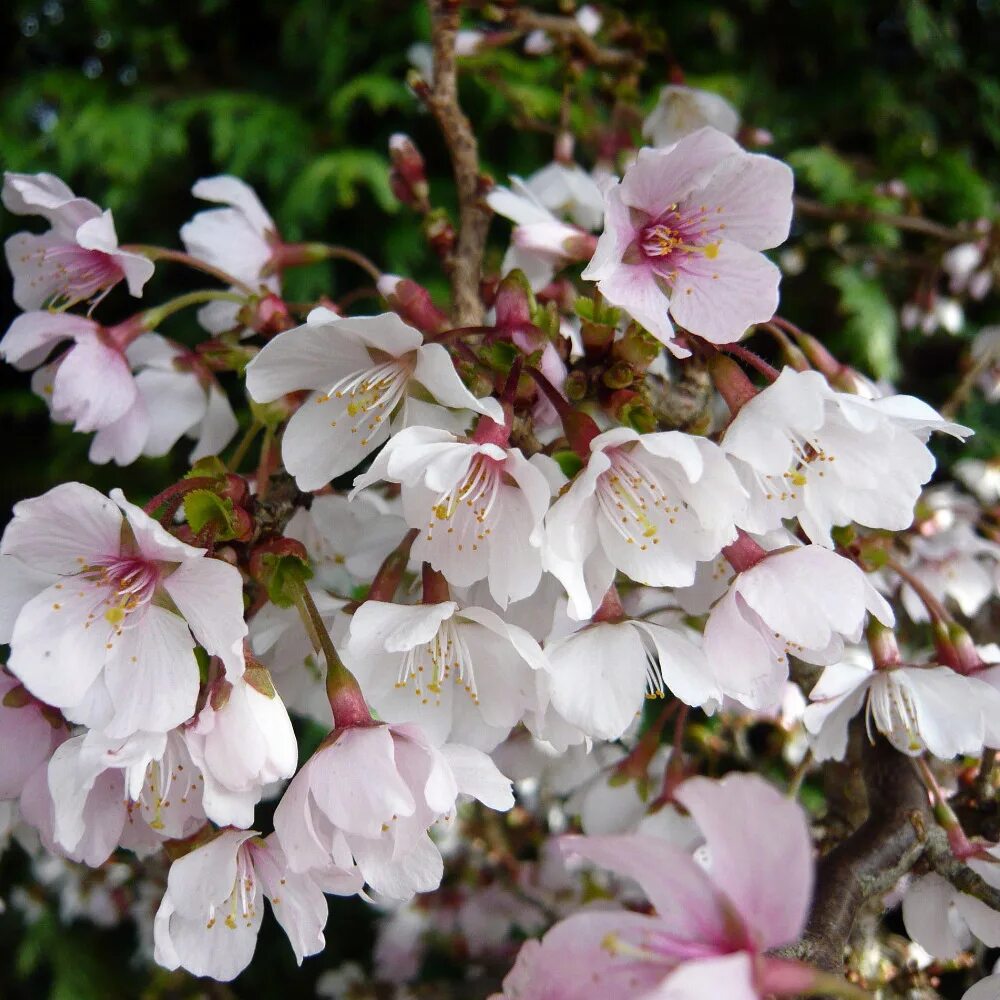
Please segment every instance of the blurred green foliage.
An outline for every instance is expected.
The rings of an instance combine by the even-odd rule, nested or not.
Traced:
[[[254,185],[288,239],[321,238],[356,246],[388,270],[413,276],[441,295],[445,283],[413,217],[394,202],[387,181],[387,140],[395,130],[411,133],[426,157],[434,202],[451,203],[449,168],[440,137],[405,85],[409,45],[428,36],[424,5],[410,0],[128,0],[8,0],[1,12],[3,77],[0,87],[0,162],[6,170],[57,172],[77,191],[114,210],[121,241],[177,245],[177,229],[198,207],[188,191],[197,177],[232,172]],[[746,121],[774,134],[770,151],[794,164],[800,190],[816,199],[890,212],[915,210],[947,224],[995,216],[1000,176],[1000,81],[996,73],[1000,20],[999,0],[671,0],[621,2],[654,51],[636,101],[647,110],[673,67],[682,67],[690,83],[718,91],[734,102]],[[961,336],[911,334],[899,329],[899,309],[914,293],[914,271],[904,260],[936,250],[928,239],[881,225],[832,226],[810,220],[799,224],[805,267],[784,282],[782,311],[860,367],[940,403],[955,384],[961,357],[974,330],[999,317],[991,299],[971,307]],[[119,997],[308,995],[319,972],[349,957],[368,960],[372,926],[364,903],[334,901],[327,953],[297,972],[286,944],[274,933],[263,934],[255,963],[232,987],[201,993],[184,978],[131,968],[132,931],[99,932],[78,924],[66,933],[48,913],[28,930],[11,907],[0,919],[0,995],[85,1000]],[[462,100],[482,140],[484,167],[496,177],[529,173],[549,160],[564,86],[571,86],[579,157],[588,166],[595,158],[595,123],[607,122],[607,95],[623,89],[619,80],[593,72],[571,78],[558,54],[527,60],[512,49],[490,49],[466,60]],[[23,375],[5,369],[0,402],[8,449],[2,490],[7,504],[70,478],[149,494],[186,469],[183,453],[123,471],[86,464],[87,438],[51,424]],[[348,264],[319,264],[292,275],[287,294],[296,300],[349,292],[362,282]],[[962,414],[981,431],[971,448],[982,455],[1000,452],[997,412],[973,400]],[[198,285],[197,279],[162,263],[146,294],[151,303]],[[119,319],[134,305],[120,288],[102,306],[100,315]],[[193,318],[172,319],[167,333],[194,342]],[[19,855],[10,851],[0,864],[0,892],[8,885]],[[508,226],[493,227],[491,260],[500,260]],[[5,326],[14,314],[5,275],[1,309]],[[859,247],[873,247],[888,264],[875,270]],[[885,181],[904,181],[909,195],[886,195]],[[22,223],[6,214],[0,221],[4,238]]]

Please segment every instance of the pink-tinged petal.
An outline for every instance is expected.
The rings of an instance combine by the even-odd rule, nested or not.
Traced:
[[[389,312],[374,316],[335,318],[330,321],[330,326],[341,335],[354,339],[368,347],[381,351],[394,357],[400,357],[417,349],[423,342],[423,336],[419,331],[405,323],[396,313]]]
[[[76,848],[86,832],[84,813],[88,797],[98,778],[107,768],[102,759],[102,755],[89,749],[85,741],[86,737],[82,735],[67,740],[53,754],[47,768],[47,780],[54,807],[53,818],[53,834],[55,839],[64,850],[71,852]],[[124,824],[125,810],[120,797],[116,811],[118,815],[118,832],[115,836],[115,842]]]
[[[702,186],[723,158],[744,153],[736,142],[716,129],[705,127],[680,140],[676,145],[668,149],[641,149],[635,162],[626,172],[620,185],[624,203],[655,218],[673,203],[679,203],[694,189]]]
[[[65,283],[65,275],[55,262],[46,259],[46,251],[52,248],[65,245],[65,238],[51,232],[41,235],[23,232],[15,234],[6,240],[4,246],[6,260],[14,281],[12,299],[22,310],[40,310],[57,296]]]
[[[75,234],[76,240],[80,247],[109,255],[114,253],[119,245],[111,211],[106,209],[103,213],[82,223],[77,229]]]
[[[498,615],[487,609],[467,606],[458,613],[465,620],[477,623],[490,632],[509,643],[521,658],[534,670],[545,670],[548,666],[547,658],[536,640],[525,630],[509,624]]]
[[[16,557],[36,570],[63,575],[76,574],[82,566],[109,555],[117,555],[120,549],[121,515],[113,502],[95,489],[79,483],[66,483],[55,487],[39,497],[18,502],[13,509],[13,518],[4,533],[0,548],[1,553]]]
[[[812,737],[810,743],[816,760],[842,759],[847,749],[849,723],[862,708],[872,680],[872,671],[862,666],[844,662],[827,667],[817,684],[810,693],[811,702],[803,714],[803,724]]]
[[[100,214],[100,208],[87,199],[76,197],[71,189],[58,177],[49,173],[27,174],[5,172],[1,203],[12,213],[18,215],[38,215],[48,220],[53,227],[60,230],[65,235],[70,235],[84,222]]]
[[[723,231],[716,230],[716,235],[727,240],[734,240],[753,250],[762,250],[776,247],[787,238],[791,222],[794,176],[787,164],[768,156],[745,154],[725,159],[704,187],[690,195],[689,202],[693,207],[709,206],[708,222],[713,227],[722,222],[725,226]]]
[[[440,751],[430,743],[425,734],[416,726],[391,726],[395,758],[400,774],[411,789],[422,789],[424,803],[436,814],[443,814],[452,811],[458,792],[456,780]]]
[[[348,647],[354,657],[387,652],[403,652],[430,641],[437,633],[442,623],[454,615],[458,607],[454,602],[440,602],[435,604],[407,606],[378,601],[365,601],[351,618]]]
[[[195,373],[147,368],[136,376],[135,381],[143,400],[149,423],[149,427],[142,453],[148,457],[159,457],[167,454],[183,434],[198,424],[204,417],[207,404],[206,396]]]
[[[110,736],[127,736],[139,731],[166,732],[190,718],[194,714],[199,688],[199,672],[190,631],[182,618],[163,608],[151,605],[145,611],[140,622],[109,638],[104,678],[114,706],[114,719],[105,731]]]
[[[585,280],[596,281],[609,276],[621,265],[623,257],[636,239],[637,231],[631,219],[629,209],[622,200],[620,185],[616,183],[606,193],[604,230],[599,237],[593,256],[581,275]]]
[[[119,466],[129,465],[137,459],[142,452],[150,431],[150,421],[147,409],[140,393],[132,407],[117,421],[98,430],[91,443],[88,458],[93,464],[105,464],[112,459]]]
[[[192,559],[200,559],[205,553],[204,549],[188,545],[168,532],[164,527],[141,508],[126,499],[120,488],[111,489],[109,496],[125,516],[138,546],[139,553],[147,560],[160,561],[172,563]]]
[[[756,775],[730,775],[719,782],[697,777],[682,783],[675,796],[691,813],[707,839],[712,879],[739,911],[753,940],[762,951],[797,939],[804,925],[812,893],[813,869],[812,843],[806,818],[800,806]]]
[[[300,490],[317,490],[339,476],[351,471],[368,455],[379,447],[389,435],[388,421],[384,421],[368,434],[356,431],[354,422],[346,419],[346,406],[337,406],[323,394],[315,394],[307,399],[293,415],[286,428],[282,440],[282,459],[287,469],[295,478]]]
[[[693,706],[702,706],[711,701],[721,701],[722,693],[709,667],[703,651],[693,642],[677,631],[651,622],[637,620],[632,623],[634,628],[644,633],[651,641],[655,650],[660,675],[667,689],[686,704]]]
[[[938,960],[947,960],[955,957],[970,944],[970,935],[963,927],[960,932],[953,919],[952,903],[959,894],[946,879],[932,872],[913,881],[908,888],[902,904],[902,916],[907,935]]]
[[[642,994],[640,1000],[704,1000],[717,997],[727,1000],[759,1000],[759,994],[754,981],[753,961],[749,953],[741,951],[733,954],[705,960],[686,962],[668,977],[663,984],[648,992]]]
[[[733,946],[742,946],[742,931],[728,902],[722,894],[719,880],[711,877],[693,860],[690,854],[658,838],[639,834],[592,837],[566,836],[559,841],[563,853],[568,856],[578,856],[635,880],[656,909],[656,929],[679,947],[681,943],[704,945],[707,953],[728,951]]]
[[[310,789],[310,765],[308,761],[285,789],[275,811],[273,821],[275,834],[280,841],[291,869],[297,873],[327,867],[330,862],[330,855],[337,833],[328,819],[316,810],[314,816],[314,807]]]
[[[217,382],[213,380],[208,388],[206,412],[198,429],[196,446],[189,455],[189,462],[194,463],[207,456],[219,454],[228,444],[238,430],[239,425],[227,396]]]
[[[263,907],[259,905],[254,908],[249,922],[238,915],[231,928],[221,915],[212,923],[206,915],[187,918],[169,910],[167,918],[154,921],[157,961],[170,967],[169,958],[173,957],[179,965],[195,976],[207,976],[219,982],[230,982],[250,964],[255,948],[257,936],[263,915]],[[169,936],[169,946],[162,940]]]
[[[717,246],[715,256],[690,255],[678,266],[670,297],[670,314],[678,324],[714,343],[724,344],[738,341],[749,326],[769,320],[777,309],[781,271],[760,253],[729,239],[723,239]]]
[[[10,643],[15,622],[25,604],[52,584],[53,574],[35,568],[12,556],[0,555],[0,643]]]
[[[649,960],[609,948],[608,942],[619,942],[636,949],[643,949],[659,929],[656,918],[630,912],[592,909],[577,913],[555,925],[540,942],[528,941],[523,945],[513,968],[504,981],[503,997],[509,1000],[636,1000],[662,981],[675,965],[670,959],[653,953]]]
[[[687,357],[691,353],[674,342],[674,329],[667,312],[671,310],[672,303],[661,287],[652,268],[647,263],[629,264],[623,263],[597,283],[602,294],[611,304],[621,307],[655,337],[669,348],[676,357]]]
[[[328,311],[313,310],[309,318],[313,321],[282,333],[267,343],[248,365],[246,371],[246,389],[257,402],[269,402],[291,392],[303,389],[326,390],[351,373],[366,370],[373,366],[368,350],[337,329],[332,320],[325,320]]]
[[[200,179],[192,186],[192,194],[199,199],[231,206],[239,210],[258,233],[262,234],[275,231],[275,224],[253,189],[239,178],[229,175],[218,175],[213,177]]]
[[[987,977],[973,986],[963,994],[962,1000],[1000,1000],[1000,975],[993,975]]]
[[[441,751],[456,780],[458,792],[475,798],[490,808],[499,811],[505,811],[513,807],[514,803],[511,781],[502,774],[489,756],[481,751],[457,744],[446,744]]]
[[[134,403],[137,393],[136,383],[123,355],[91,335],[69,350],[58,365],[54,378],[52,404],[57,411],[64,411],[74,419],[74,431],[89,432],[111,424],[125,414]]]
[[[225,830],[204,845],[174,861],[168,874],[168,891],[177,913],[194,918],[206,913],[209,907],[221,905],[231,895],[237,874],[237,853],[245,842],[258,835],[255,830]]]
[[[488,416],[502,424],[504,418],[502,408],[497,400],[491,398],[479,399],[470,392],[459,376],[449,353],[441,344],[424,344],[417,349],[413,379],[427,389],[438,403],[447,407],[469,409]]]
[[[956,893],[954,902],[958,912],[967,924],[973,935],[990,948],[1000,947],[1000,913],[980,900],[970,895],[963,893]]]
[[[40,706],[32,702],[16,707],[3,705],[3,699],[10,691],[19,686],[16,679],[0,671],[0,802],[18,798],[31,774],[48,760],[55,749],[68,733],[63,725],[54,726],[42,713]]]
[[[439,887],[443,876],[443,862],[439,849],[425,832],[411,848],[401,855],[393,855],[391,842],[384,838],[377,840],[353,838],[351,842],[358,865],[367,883],[375,893],[388,899],[407,900],[417,893],[434,891]]]
[[[16,318],[0,342],[0,356],[19,370],[24,371],[33,369],[43,362],[55,345],[67,339],[77,339],[93,336],[99,328],[97,324],[83,317],[68,313],[52,313],[46,310],[35,310],[22,314]]]
[[[243,674],[242,644],[248,630],[243,614],[242,579],[236,568],[218,559],[204,558],[185,562],[163,580],[162,586],[173,600],[197,640],[209,654],[219,656],[226,666],[227,671],[235,676]]]
[[[102,608],[101,596],[88,587],[75,590],[71,582],[64,587],[60,583],[51,586],[26,603],[19,614],[12,635],[9,668],[37,698],[55,707],[68,708],[79,703],[102,670],[107,654],[106,643],[110,640],[113,630],[111,625],[101,617],[89,618],[95,606]]]
[[[141,297],[144,286],[153,275],[155,268],[153,263],[149,259],[142,255],[126,251],[118,250],[114,256],[117,264],[123,272],[129,292],[133,297]]]

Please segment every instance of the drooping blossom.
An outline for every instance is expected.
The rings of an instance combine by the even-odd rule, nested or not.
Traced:
[[[281,291],[278,253],[281,243],[276,225],[251,187],[238,178],[226,174],[198,180],[191,189],[195,197],[226,206],[202,211],[181,227],[180,236],[189,254],[221,269],[254,289],[263,288],[275,294]],[[208,332],[219,333],[238,325],[239,302],[220,301],[209,302],[198,310],[198,320]]]
[[[577,163],[555,160],[529,176],[524,182],[525,189],[543,206],[551,212],[567,219],[583,230],[592,231],[600,229],[603,221],[604,201],[602,189],[595,179]]]
[[[418,726],[377,724],[335,730],[299,771],[285,791],[274,815],[274,828],[293,872],[323,870],[332,863],[347,869],[353,861],[374,893],[397,900],[439,887],[443,869],[440,852],[426,831],[439,819],[453,815],[458,794],[470,794],[492,808],[505,810],[514,805],[509,783],[485,753],[460,745],[433,746]]]
[[[446,349],[441,344],[423,343],[422,335],[391,312],[379,316],[342,318],[324,307],[311,311],[305,324],[272,339],[247,367],[247,389],[257,402],[269,402],[294,391],[311,390],[311,394],[293,415],[282,437],[282,459],[302,490],[314,490],[351,469],[388,438],[390,419],[398,411],[399,424],[407,424],[407,398],[411,381],[423,386],[441,406],[467,409],[503,420],[501,408],[494,399],[478,400],[463,384]]]
[[[93,299],[124,279],[132,296],[139,296],[154,270],[152,262],[142,255],[119,249],[111,210],[103,210],[87,199],[77,197],[67,185],[56,176],[45,173],[33,175],[6,172],[2,194],[3,205],[15,215],[40,215],[50,223],[50,230],[40,235],[27,232],[16,233],[5,242],[5,253],[14,281],[13,299],[24,310],[34,310],[49,306],[62,308]]]
[[[519,449],[490,441],[467,440],[445,430],[425,427],[409,427],[393,436],[374,461],[370,469],[355,480],[355,491],[381,481],[402,483],[402,508],[408,526],[421,530],[412,547],[412,558],[428,562],[454,586],[467,586],[483,578],[488,579],[491,594],[501,607],[534,593],[542,573],[541,529],[558,472],[544,455],[528,461]]]
[[[813,876],[812,846],[806,819],[800,807],[754,775],[731,775],[719,782],[696,777],[683,783],[674,794],[700,827],[707,846],[707,871],[687,851],[648,835],[563,838],[563,852],[595,863],[638,882],[654,908],[652,913],[597,909],[580,912],[556,924],[540,942],[528,941],[504,983],[504,997],[510,1000],[583,1000],[597,996],[642,1000],[703,1000],[710,996],[752,1000],[769,994],[794,995],[807,988],[813,973],[807,967],[768,957],[766,951],[794,941],[803,929],[811,896]]]
[[[0,802],[17,799],[21,794],[28,779],[38,767],[47,763],[55,750],[69,735],[65,724],[59,714],[30,695],[17,680],[0,667]]]
[[[959,890],[935,871],[914,879],[907,888],[902,905],[902,916],[907,935],[934,957],[944,962],[953,959],[972,946],[974,937],[990,948],[1000,947],[1000,914],[981,900]],[[977,872],[994,889],[1000,888],[995,863],[976,861]],[[987,994],[991,1000],[1000,994],[1000,978],[998,978],[998,993]],[[994,847],[987,852],[997,858],[997,851]]]
[[[740,124],[739,112],[724,98],[712,92],[677,84],[670,84],[661,89],[656,106],[643,122],[642,135],[656,147],[668,147],[690,134],[706,126],[710,126],[727,136],[735,136]]]
[[[557,500],[545,518],[544,566],[564,584],[570,599],[569,614],[576,619],[588,619],[620,570],[635,581],[652,586],[687,586],[693,582],[697,563],[712,558],[737,535],[735,523],[745,502],[745,493],[718,447],[708,440],[674,431],[641,435],[628,428],[615,428],[592,439],[588,463]]]
[[[355,673],[372,707],[388,722],[416,722],[434,743],[454,742],[491,750],[527,712],[538,706],[534,671],[545,668],[546,661],[536,641],[527,633],[484,608],[461,607],[454,600],[412,606],[369,600],[351,616],[342,653],[346,665]]]
[[[645,698],[663,697],[667,691],[687,704],[711,708],[713,703],[721,703],[722,696],[700,648],[680,630],[638,619],[624,619],[618,622],[606,621],[593,624],[545,646],[545,654],[548,661],[549,689],[552,706],[563,718],[589,736],[597,739],[612,740],[620,737],[641,712]]]
[[[138,391],[124,350],[116,340],[114,332],[83,316],[39,310],[25,313],[15,319],[0,343],[0,356],[22,371],[37,369],[31,385],[34,391],[43,398],[60,422],[73,424],[77,432],[89,432],[109,426],[120,418],[134,405]],[[43,364],[54,349],[68,340],[72,344],[51,363]]]
[[[849,721],[864,708],[870,733],[873,725],[899,752],[913,756],[928,751],[944,761],[963,754],[979,755],[985,746],[1000,745],[1000,691],[981,679],[956,673],[948,667],[905,663],[874,670],[870,658],[861,649],[850,649],[842,661],[827,666],[809,695],[811,703],[804,713],[805,728],[813,735],[810,742],[816,760],[841,759],[846,751]]]
[[[796,517],[811,541],[832,548],[831,528],[854,521],[869,527],[900,530],[909,526],[921,487],[932,477],[936,461],[925,443],[932,430],[963,438],[972,431],[947,421],[919,398],[901,395],[872,399],[835,391],[818,372],[784,368],[777,380],[743,405],[727,429],[720,446],[731,459],[751,498],[741,523],[748,531],[761,532],[777,527],[784,518]]]
[[[594,251],[595,238],[579,226],[563,221],[541,201],[541,197],[518,177],[511,177],[511,187],[495,186],[486,197],[487,202],[494,211],[515,223],[509,248],[500,267],[505,275],[518,268],[525,274],[532,288],[537,291],[548,285],[557,270],[574,261],[589,260]]]
[[[195,976],[209,976],[224,983],[234,978],[250,963],[263,916],[263,900],[267,897],[273,913],[287,935],[299,965],[305,956],[319,952],[326,946],[323,933],[328,911],[324,891],[349,896],[361,888],[361,879],[354,870],[329,867],[314,875],[291,872],[275,834],[262,838],[255,830],[224,830],[207,843],[174,861],[169,871],[167,889],[154,920],[155,960],[166,969],[185,968]]]
[[[747,153],[722,132],[706,126],[666,150],[643,149],[620,182],[606,189],[605,228],[583,278],[595,281],[606,300],[622,308],[681,358],[690,352],[676,341],[668,312],[677,324],[717,344],[737,341],[749,325],[770,319],[777,307],[780,270],[759,251],[775,247],[787,237],[791,219],[792,172],[785,164],[767,156]]]
[[[80,722],[99,728],[114,738],[140,731],[165,732],[193,716],[199,688],[199,668],[194,652],[196,643],[223,660],[229,672],[243,674],[242,642],[246,633],[240,572],[226,563],[206,556],[206,551],[180,542],[115,489],[109,498],[79,482],[57,486],[43,496],[19,502],[0,544],[0,574],[16,577],[28,568],[34,596],[25,595],[12,626],[9,668],[32,694]]]
[[[825,665],[838,662],[844,653],[844,641],[859,642],[868,613],[889,627],[894,621],[892,609],[853,562],[815,544],[779,549],[737,574],[728,591],[711,610],[704,632],[703,651],[724,693],[749,708],[760,709],[778,705],[788,673],[788,656],[793,655],[808,662]]]
[[[967,293],[973,300],[982,300],[993,285],[993,273],[990,265],[983,266],[986,248],[986,243],[959,243],[942,254],[941,266],[949,278],[949,291],[956,295]]]

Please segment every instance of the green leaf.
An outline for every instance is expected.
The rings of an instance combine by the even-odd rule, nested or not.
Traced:
[[[308,563],[293,555],[268,553],[263,555],[262,560],[268,594],[271,601],[279,607],[286,608],[293,606],[296,602],[296,597],[300,589],[314,574]]]
[[[853,166],[845,159],[827,146],[815,146],[794,150],[787,158],[789,164],[806,184],[817,192],[825,202],[855,202],[859,200],[859,183]]]
[[[840,311],[845,319],[845,334],[852,347],[860,353],[872,373],[879,378],[892,379],[898,377],[899,363],[897,352],[898,322],[896,310],[879,281],[864,276],[859,269],[845,264],[831,266],[828,276],[830,281],[840,291]]]
[[[554,452],[552,457],[556,462],[565,476],[570,480],[583,468],[583,459],[574,451],[566,449]]]
[[[197,535],[207,526],[214,525],[214,538],[219,541],[230,540],[236,537],[237,525],[232,500],[221,497],[207,489],[198,489],[185,494],[183,505],[186,520],[192,531]]]

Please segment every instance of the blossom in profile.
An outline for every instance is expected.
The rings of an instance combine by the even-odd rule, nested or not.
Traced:
[[[734,140],[715,128],[704,127],[666,149],[643,149],[620,182],[609,187],[605,195],[605,228],[583,277],[596,282],[604,298],[623,309],[681,358],[690,352],[676,341],[671,317],[676,324],[716,344],[738,341],[749,325],[769,320],[777,308],[780,270],[759,251],[778,246],[787,237],[791,221],[793,177],[788,165],[767,156],[745,153]]]
[[[310,395],[292,416],[282,438],[282,459],[301,490],[315,490],[352,468],[389,438],[391,419],[395,414],[400,424],[406,425],[410,382],[422,385],[441,406],[470,410],[503,420],[500,404],[491,399],[478,400],[462,382],[444,345],[423,342],[423,336],[393,313],[369,317],[340,317],[322,306],[310,312],[306,324],[280,334],[268,343],[247,367],[247,389],[256,402],[270,402],[292,392],[309,389]]]
[[[56,176],[45,173],[33,175],[8,172],[4,175],[2,202],[15,215],[40,215],[50,223],[50,230],[42,234],[16,233],[5,242],[5,253],[14,281],[13,299],[22,309],[33,310],[45,307],[65,308],[101,296],[124,279],[132,296],[139,296],[154,270],[152,262],[142,255],[120,249],[111,210],[103,210],[87,199],[77,197],[67,185]]]
[[[812,892],[813,874],[812,845],[806,818],[800,807],[755,775],[731,775],[720,781],[692,777],[674,793],[696,822],[704,838],[708,862],[704,868],[688,852],[663,839],[644,834],[562,838],[563,851],[635,880],[649,899],[652,913],[601,909],[579,912],[555,925],[541,940],[525,943],[503,986],[505,1000],[584,1000],[596,996],[640,1000],[704,1000],[708,997],[751,1000],[770,995],[795,995],[809,988],[816,973],[810,967],[769,957],[766,952],[796,940],[803,929]]]
[[[725,98],[709,91],[678,84],[670,84],[661,89],[656,106],[643,122],[642,135],[656,147],[668,147],[688,135],[708,125],[730,137],[735,136],[740,124],[740,115]]]
[[[290,871],[276,835],[263,838],[254,830],[226,830],[173,862],[168,875],[167,889],[154,920],[155,961],[167,969],[182,967],[197,976],[209,976],[224,983],[233,979],[249,964],[255,949],[257,935],[263,918],[264,898],[270,902],[271,910],[288,937],[298,962],[326,947],[323,931],[328,915],[324,892],[348,896],[361,889],[361,878],[353,869],[338,869],[331,865],[315,876]]]
[[[110,498],[78,482],[59,485],[40,497],[19,502],[0,542],[0,575],[28,580],[15,612],[7,608],[11,629],[2,636],[11,646],[9,669],[34,696],[114,738],[138,732],[166,732],[193,716],[199,689],[199,666],[194,652],[196,644],[222,659],[228,671],[240,677],[244,669],[242,645],[247,629],[243,616],[242,580],[236,568],[176,539],[115,489]]]

